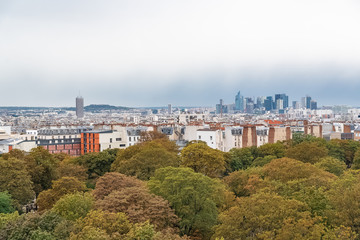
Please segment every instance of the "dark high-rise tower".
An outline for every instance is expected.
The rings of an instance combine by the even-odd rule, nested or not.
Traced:
[[[242,95],[241,97],[240,90],[235,97],[235,110],[240,110],[242,113],[244,110],[244,99]]]
[[[80,96],[79,95],[76,99],[76,114],[77,118],[83,118],[84,116],[84,99]]]

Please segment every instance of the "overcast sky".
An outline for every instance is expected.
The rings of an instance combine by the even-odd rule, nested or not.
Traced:
[[[168,104],[187,106],[212,106],[222,97],[226,103],[234,102],[235,95],[239,90],[246,96],[272,95],[276,93],[289,93],[291,101],[299,99],[308,93],[322,105],[333,104],[347,104],[360,106],[360,0],[157,0],[30,0],[0,0],[0,106],[73,106],[80,90],[86,104],[108,104],[126,106],[164,106]]]

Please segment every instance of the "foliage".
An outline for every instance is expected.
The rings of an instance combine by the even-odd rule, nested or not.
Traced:
[[[38,147],[31,150],[25,161],[27,166],[28,171],[31,177],[31,179],[34,184],[34,190],[37,196],[41,191],[50,189],[52,181],[57,178],[56,174],[56,170],[58,162],[49,152],[42,147]]]
[[[112,171],[119,172],[131,176],[135,176],[142,180],[148,180],[154,173],[156,169],[168,166],[173,166],[175,167],[179,165],[179,160],[176,152],[170,151],[157,141],[153,141],[151,142],[147,142],[140,145],[131,146],[124,150],[120,150],[118,156],[116,160],[112,166]]]
[[[14,158],[9,158],[6,160],[0,158],[0,191],[7,191],[12,197],[14,201],[14,204],[19,210],[21,205],[27,204],[30,200],[34,199],[35,195],[33,189],[33,184],[28,173],[24,167],[25,162]]]
[[[219,206],[223,203],[224,191],[223,186],[217,181],[199,173],[195,173],[192,169],[186,168],[179,168],[167,167],[156,171],[154,177],[150,179],[148,184],[151,191],[156,194],[168,200],[177,215],[181,218],[180,223],[180,228],[183,234],[194,234],[197,230],[205,237],[211,236],[211,227],[217,223],[217,206]]]
[[[134,226],[129,233],[127,237],[132,240],[132,239],[137,240],[152,240],[154,237],[156,233],[153,226],[148,222],[144,222],[146,223],[139,223],[134,225]]]
[[[21,150],[17,149],[12,149],[10,152],[2,154],[1,156],[3,159],[8,160],[10,158],[14,158],[20,160],[25,160],[25,152]]]
[[[74,233],[81,233],[86,227],[90,227],[100,229],[105,232],[109,236],[113,238],[115,237],[119,238],[119,237],[127,234],[130,230],[132,226],[124,213],[114,213],[103,211],[96,210],[92,210],[87,214],[85,218],[79,219],[77,223],[77,229]],[[71,237],[75,239],[75,234]]]
[[[352,171],[346,173],[340,178],[334,182],[332,188],[328,192],[328,197],[333,207],[332,211],[329,211],[327,216],[330,222],[339,226],[343,225],[347,227],[350,227],[359,234],[360,232],[360,171]]]
[[[65,220],[58,215],[54,213],[49,212],[42,215],[35,213],[30,213],[19,216],[17,215],[2,228],[0,230],[0,239],[18,240],[31,239],[29,240],[46,239],[52,240],[55,239],[59,239],[55,233],[55,229],[59,226],[59,224],[64,222]]]
[[[251,148],[242,148],[240,149],[234,148],[230,150],[229,155],[230,155],[229,159],[231,171],[236,171],[242,169],[242,170],[246,169],[251,166],[252,162],[253,162],[254,158],[250,149]]]
[[[224,236],[228,239],[248,239],[252,238],[257,239],[273,239],[276,235],[278,230],[282,228],[285,220],[291,218],[295,218],[297,219],[301,217],[303,213],[308,214],[306,205],[296,200],[288,200],[274,194],[268,193],[261,193],[246,197],[239,198],[238,205],[224,212],[220,216],[220,224],[215,227],[215,235],[212,237],[220,237]]]
[[[219,151],[220,150],[212,149],[204,143],[200,142],[198,143],[194,143],[187,146],[181,151],[181,167],[187,167],[192,168],[195,172],[202,173],[207,176],[212,177],[218,177],[222,176],[225,171],[226,160],[224,156],[223,152]]]
[[[109,240],[111,239],[105,231],[101,229],[89,226],[87,226],[83,228],[82,231],[76,234],[72,233],[69,239],[72,240]]]
[[[328,151],[326,147],[319,144],[320,143],[314,142],[303,142],[287,150],[286,155],[287,157],[291,158],[307,163],[311,163],[313,164],[318,162],[323,158],[327,156],[328,156]]]
[[[312,135],[308,134],[300,133],[293,133],[292,135],[292,139],[288,141],[290,147],[293,147],[297,145],[305,142],[310,143],[316,143],[322,146],[326,146],[327,143],[325,139],[316,137]]]
[[[126,176],[126,175],[114,172],[110,172],[99,178],[96,184],[96,188],[93,192],[93,194],[96,200],[102,200],[107,196],[114,191],[120,191],[126,188],[137,187],[144,187],[145,185],[143,182],[134,177]]]
[[[294,159],[286,158],[279,159],[275,159],[263,167],[264,176],[271,180],[278,180],[282,182],[286,182],[299,179],[305,179],[310,185],[313,184],[320,186],[328,186],[330,182],[336,179],[336,176],[332,174],[322,170],[308,163],[304,163],[300,161]]]
[[[111,185],[112,186],[106,184],[107,180],[114,176],[114,174],[108,174],[99,179],[100,185],[100,190],[97,186],[93,194],[97,200],[95,205],[97,209],[113,212],[122,212],[126,214],[131,222],[136,223],[140,223],[148,220],[158,229],[164,229],[170,227],[174,227],[177,225],[178,219],[171,208],[169,207],[169,203],[161,197],[150,193],[143,183],[136,186],[136,181],[140,181],[135,179],[134,178],[135,186],[122,187]],[[106,196],[101,193],[101,189],[104,190],[104,186],[110,186],[108,187],[114,190],[109,193],[108,189],[104,191]],[[120,179],[125,179],[125,181],[131,180],[131,178],[117,174]],[[127,185],[125,183],[121,185]]]
[[[352,140],[344,140],[334,139],[327,142],[326,147],[328,148],[329,152],[329,156],[331,156],[345,162],[345,163],[349,168],[353,164],[354,158],[356,152],[359,148],[360,147],[360,143],[356,141]]]
[[[339,176],[345,171],[346,167],[347,167],[345,163],[335,158],[331,157],[327,157],[320,159],[320,161],[319,162],[315,164],[315,166],[326,171],[334,174],[338,176]]]
[[[81,217],[85,217],[90,210],[92,209],[93,205],[93,197],[88,193],[84,193],[76,192],[78,193],[68,194],[59,199],[55,204],[52,210],[54,212],[68,220],[72,220],[73,221]]]
[[[283,143],[277,142],[278,143],[269,144],[265,144],[259,147],[258,150],[258,157],[272,156],[276,156],[276,158],[281,158],[285,156],[286,151],[286,147]]]
[[[237,197],[248,196],[249,196],[252,191],[251,187],[248,184],[250,179],[252,179],[256,178],[260,179],[260,177],[263,173],[261,168],[248,168],[250,169],[236,171],[230,174],[224,178],[224,181],[230,189]]]
[[[11,213],[0,213],[0,232],[2,228],[3,229],[4,226],[10,222],[14,221],[20,217],[19,213],[18,212],[15,212]]]
[[[79,181],[84,182],[87,180],[87,171],[84,167],[77,164],[76,165],[76,160],[70,158],[66,158],[60,162],[58,167],[57,170],[57,174],[58,178],[67,177],[74,177],[78,179]]]
[[[168,139],[166,135],[160,132],[156,131],[142,131],[140,135],[140,137],[139,141],[142,142],[149,142],[154,140],[165,139],[167,140]]]
[[[358,149],[354,155],[353,162],[353,163],[351,167],[354,169],[360,169],[360,148],[359,151]]]
[[[56,202],[64,195],[76,192],[83,192],[87,189],[86,188],[85,184],[81,182],[77,179],[73,177],[65,177],[53,182],[52,189],[49,189],[44,191],[40,193],[37,199],[37,203],[40,211],[45,211],[43,210],[51,209]]]
[[[105,150],[101,152],[88,153],[77,158],[75,161],[86,169],[87,169],[88,179],[95,179],[105,174],[105,173],[110,171],[111,165],[115,160],[116,158],[117,149],[115,152],[113,149],[108,149],[110,150]]]
[[[263,157],[259,157],[254,160],[251,165],[251,167],[261,167],[271,162],[272,160],[278,158],[275,156],[270,155]]]
[[[15,210],[12,205],[13,205],[13,202],[10,194],[6,192],[0,192],[0,214],[3,213],[11,213],[15,211]]]

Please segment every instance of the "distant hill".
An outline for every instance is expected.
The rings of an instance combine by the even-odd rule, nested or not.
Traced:
[[[74,107],[31,107],[17,106],[1,107],[0,105],[0,111],[37,111],[56,110],[74,111],[77,109]],[[115,106],[104,104],[92,104],[87,106],[86,107],[85,105],[84,110],[88,112],[96,112],[110,110],[127,110],[131,109],[131,108],[120,106]]]
[[[90,104],[92,105],[86,106],[85,105],[84,110],[90,112],[94,112],[108,110],[128,110],[131,108],[120,106],[115,106],[103,104],[98,104],[100,105],[94,104]]]

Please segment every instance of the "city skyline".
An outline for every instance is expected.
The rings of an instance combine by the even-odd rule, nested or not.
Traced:
[[[174,105],[214,106],[221,97],[226,102],[233,101],[234,92],[240,89],[248,96],[265,96],[270,93],[285,92],[296,100],[305,95],[316,96],[320,105],[348,104],[354,106],[358,105],[355,97],[360,86],[360,46],[360,34],[356,26],[360,19],[360,3],[354,0],[338,1],[333,0],[290,2],[285,0],[234,1],[171,1],[160,0],[148,1],[109,1],[105,3],[92,0],[51,2],[43,0],[28,1],[20,0],[5,0],[0,3],[0,72],[1,95],[0,106],[18,106],[26,103],[30,106],[73,106],[72,98],[80,88],[88,103],[104,103],[131,107],[162,106],[170,102]]]

